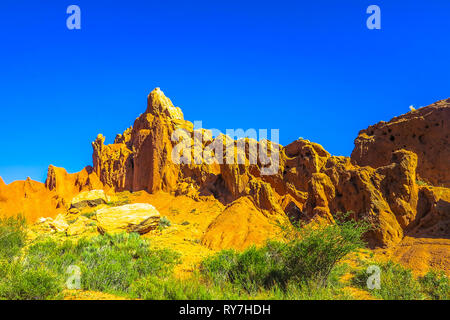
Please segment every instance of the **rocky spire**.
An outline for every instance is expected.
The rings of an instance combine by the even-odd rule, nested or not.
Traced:
[[[162,91],[157,86],[148,96],[148,103],[146,113],[150,113],[154,115],[160,115],[162,114],[172,119],[184,120],[183,114],[180,108],[174,106],[170,99],[166,97]]]

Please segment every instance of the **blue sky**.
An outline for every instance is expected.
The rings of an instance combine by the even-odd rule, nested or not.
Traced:
[[[407,112],[410,105],[423,106],[450,96],[450,0],[344,1],[326,0],[306,1],[153,1],[88,1],[80,0],[36,1],[2,0],[0,6],[0,86],[1,134],[0,174],[6,182],[29,177],[44,182],[48,164],[65,167],[69,172],[75,172],[92,163],[91,143],[98,133],[105,134],[109,143],[119,133],[131,125],[136,117],[145,110],[147,94],[155,87],[160,87],[184,113],[187,120],[202,120],[205,128],[280,128],[280,142],[285,145],[300,137],[321,143],[331,154],[349,156],[358,131],[372,124]],[[66,25],[66,9],[71,3],[81,7],[81,30],[67,30]],[[381,9],[381,30],[368,30],[366,26],[366,7],[376,3]]]

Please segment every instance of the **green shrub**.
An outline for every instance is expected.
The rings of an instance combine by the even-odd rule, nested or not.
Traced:
[[[0,266],[2,270],[1,275],[2,278],[0,282],[0,299],[17,300],[42,300],[59,298],[59,294],[62,289],[61,283],[55,274],[51,273],[49,270],[42,267],[30,268],[26,267],[19,262],[4,264]]]
[[[51,239],[35,244],[28,249],[28,263],[33,266],[42,264],[51,271],[57,273],[61,279],[67,278],[66,271],[70,265],[75,265],[81,268],[81,285],[84,290],[93,290],[121,294],[127,293],[132,282],[142,277],[152,274],[163,276],[170,274],[175,264],[179,263],[179,255],[173,251],[165,250],[154,250],[149,248],[148,243],[137,234],[122,234],[118,235],[107,235],[99,236],[89,239],[84,238],[76,242],[68,240],[62,243],[57,243]]]
[[[334,225],[330,225],[320,228],[305,228],[297,230],[298,236],[287,242],[271,241],[261,248],[251,247],[241,253],[230,250],[222,251],[204,260],[199,268],[201,273],[219,283],[230,282],[242,288],[251,294],[263,289],[278,287],[282,290],[286,290],[289,283],[307,284],[315,283],[317,287],[326,287],[330,281],[330,276],[337,265],[346,255],[365,245],[361,237],[367,229],[367,225],[351,220],[347,221],[339,221]],[[333,277],[334,283],[338,282]]]
[[[442,271],[439,273],[435,271],[429,271],[426,275],[418,279],[420,284],[422,288],[422,292],[426,295],[428,299],[437,300],[450,300],[450,282],[448,277]]]
[[[420,284],[414,277],[411,270],[407,269],[396,263],[391,261],[379,265],[381,271],[380,276],[380,289],[376,289],[370,290],[371,294],[379,298],[386,300],[420,300],[425,298],[425,296],[422,292]],[[363,289],[368,290],[367,285],[368,274],[366,272],[366,268],[357,273],[353,281],[356,285]]]
[[[163,216],[162,218],[161,216],[159,223],[159,227],[160,229],[164,229],[171,226],[171,223],[169,219],[165,216]]]
[[[336,224],[331,225],[321,228],[304,228],[299,230],[300,240],[292,240],[287,247],[287,251],[286,268],[290,275],[290,278],[294,278],[299,281],[303,280],[316,282],[322,286],[326,286],[330,275],[333,269],[344,257],[360,248],[364,247],[365,243],[362,239],[362,235],[368,230],[368,226],[363,222],[357,222],[353,220],[337,220]]]
[[[21,248],[25,245],[26,235],[25,227],[26,223],[25,218],[21,215],[17,215],[19,216],[4,218],[0,217],[0,259],[6,259],[10,261],[16,256],[20,253]]]

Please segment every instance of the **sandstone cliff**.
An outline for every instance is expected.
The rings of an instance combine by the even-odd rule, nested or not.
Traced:
[[[447,100],[394,119],[390,122],[378,124],[360,132],[352,158],[332,156],[319,145],[306,140],[298,140],[284,147],[267,142],[248,139],[238,141],[223,135],[213,138],[209,130],[194,130],[192,123],[185,121],[179,108],[175,108],[170,100],[157,88],[149,94],[147,110],[135,122],[133,126],[117,137],[113,145],[104,145],[104,138],[100,135],[93,144],[94,150],[93,158],[94,168],[102,183],[116,190],[146,190],[152,193],[160,190],[180,195],[188,195],[196,199],[206,196],[213,196],[227,206],[237,200],[241,209],[246,203],[249,214],[255,210],[268,220],[282,220],[288,218],[292,221],[301,219],[308,221],[319,219],[331,222],[338,212],[352,212],[353,218],[369,220],[375,228],[367,237],[372,246],[383,246],[399,242],[407,231],[432,209],[424,205],[417,206],[431,197],[418,189],[416,170],[421,178],[438,183],[446,183],[447,179],[449,153],[447,123],[450,108]],[[176,129],[184,129],[187,138],[193,138],[193,152],[184,156],[195,161],[179,165],[170,160],[176,144],[171,138]],[[271,165],[271,161],[262,163],[261,159],[252,162],[252,150],[274,149],[280,148],[277,170],[269,175],[260,174],[264,168]],[[236,220],[236,215],[223,213],[211,227],[217,234],[233,232],[233,222],[225,219]],[[221,161],[212,164],[199,158],[195,148],[204,149],[212,146]],[[218,247],[210,231],[205,237],[204,243],[212,247]],[[390,145],[386,150],[386,141],[378,143],[386,135]],[[406,137],[406,132],[411,129],[418,131]],[[242,218],[243,229],[249,223],[247,219]],[[419,145],[410,140],[415,133]],[[234,164],[227,163],[227,157],[234,158]],[[237,148],[242,141],[246,145],[245,149]],[[433,148],[438,149],[437,157],[433,157]],[[226,153],[230,144],[234,154]],[[249,197],[247,201],[240,201],[241,197]],[[234,205],[225,210],[233,212]],[[362,140],[366,136],[370,133],[370,139]]]
[[[64,168],[60,168],[50,165],[48,169],[47,180],[46,178],[45,185],[47,189],[55,192],[61,200],[61,201],[66,207],[73,198],[82,191],[98,189],[104,189],[104,187],[97,176],[93,171],[92,167],[88,166],[78,173],[68,174]]]
[[[450,152],[448,123],[450,112],[449,99],[362,130],[356,140],[351,158],[332,156],[318,144],[300,138],[284,147],[266,140],[257,141],[249,138],[236,140],[223,134],[214,137],[211,131],[200,128],[185,120],[182,112],[158,88],[149,93],[146,111],[138,117],[132,126],[116,137],[113,144],[105,145],[105,138],[100,134],[93,143],[93,167],[87,167],[79,173],[69,174],[63,169],[50,166],[45,186],[31,181],[6,186],[0,178],[0,210],[17,213],[21,211],[32,216],[56,215],[58,209],[70,205],[70,199],[82,191],[102,189],[108,192],[130,191],[165,192],[177,197],[188,197],[199,203],[215,199],[226,207],[208,227],[202,239],[204,245],[214,249],[234,247],[241,249],[253,243],[257,244],[274,235],[276,222],[319,221],[332,223],[339,212],[351,212],[351,218],[368,220],[374,228],[366,236],[371,247],[395,245],[407,235],[450,238],[448,193]],[[36,210],[36,202],[46,207],[46,215]],[[179,150],[180,142],[191,148],[187,151]],[[179,162],[174,162],[173,154],[177,155]]]
[[[450,148],[449,144],[450,126],[450,99],[446,99],[395,118],[388,122],[380,122],[360,131],[355,141],[355,148],[351,155],[352,162],[361,166],[370,166],[375,168],[389,164],[391,153],[399,149],[405,149],[416,153],[418,158],[417,174],[419,179],[437,186],[450,187]]]
[[[0,216],[12,216],[21,214],[31,221],[33,221],[40,217],[51,217],[56,216],[58,212],[64,210],[64,207],[61,201],[55,192],[48,190],[43,183],[37,182],[30,179],[23,181],[15,181],[8,185],[7,186],[0,177]]]

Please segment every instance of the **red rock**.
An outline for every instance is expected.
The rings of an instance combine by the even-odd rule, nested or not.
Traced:
[[[60,168],[50,165],[48,169],[47,178],[45,184],[48,190],[54,191],[62,201],[65,206],[69,206],[73,197],[83,191],[88,191],[98,189],[104,189],[103,185],[94,171],[92,167],[88,166],[78,173],[68,174],[64,168]]]
[[[228,249],[232,249],[242,250],[252,245],[262,245],[267,239],[272,238],[280,232],[275,223],[278,217],[282,221],[282,217],[269,216],[255,206],[255,204],[250,197],[242,197],[227,206],[223,212],[211,223],[202,239],[202,244],[214,250]]]
[[[279,170],[271,175],[261,175],[262,165],[260,159],[255,163],[250,163],[250,145],[243,150],[237,148],[239,143],[224,135],[212,139],[208,130],[194,131],[192,123],[184,120],[182,112],[157,88],[149,94],[146,112],[137,118],[133,126],[117,137],[113,145],[104,145],[104,138],[100,135],[93,144],[94,150],[93,158],[94,170],[104,185],[115,190],[146,191],[153,193],[161,190],[177,195],[185,195],[198,200],[202,196],[213,196],[227,206],[242,198],[249,198],[255,208],[275,217],[283,214],[294,220],[299,219],[333,222],[336,213],[353,211],[353,218],[369,220],[376,229],[366,236],[372,246],[384,246],[398,243],[416,221],[419,200],[416,170],[421,178],[440,183],[447,181],[448,165],[443,159],[448,158],[448,136],[446,132],[448,116],[448,101],[442,101],[433,105],[394,119],[388,123],[380,123],[360,132],[352,157],[332,157],[321,145],[300,139],[280,149]],[[214,147],[223,164],[199,162],[184,164],[176,164],[170,159],[176,143],[170,139],[176,129],[183,129],[187,136],[196,138],[195,150]],[[424,131],[423,135],[415,138],[407,136],[410,128]],[[236,218],[234,214],[220,216],[221,225],[234,224],[226,219]],[[244,160],[242,164],[229,164],[226,156]],[[267,144],[246,138],[243,142],[255,144],[259,148]],[[440,150],[437,158],[432,156],[433,147]],[[227,154],[227,146],[232,146],[234,154]],[[198,134],[205,134],[203,141],[199,143]],[[423,147],[421,141],[434,140]]]
[[[437,186],[450,187],[450,172],[449,168],[450,158],[450,98],[433,104],[394,118],[388,122],[380,122],[360,131],[355,141],[355,147],[351,156],[352,162],[361,166],[369,166],[376,168],[389,164],[392,152],[401,149],[405,149],[416,153],[418,157],[417,175],[419,179]]]
[[[56,193],[48,190],[43,183],[34,181],[29,178],[25,181],[15,181],[8,185],[0,182],[0,216],[15,216],[21,213],[28,221],[33,222],[40,217],[54,217],[64,209],[60,200],[57,196]]]

